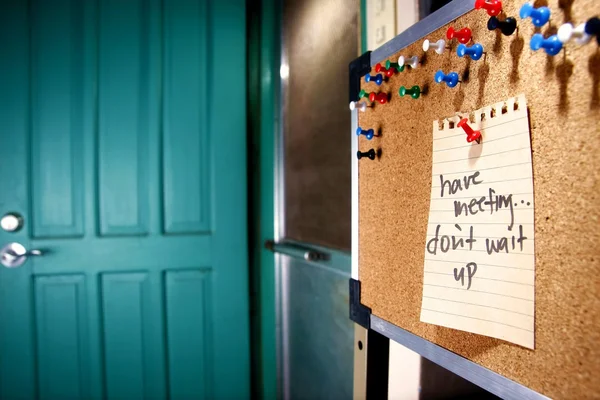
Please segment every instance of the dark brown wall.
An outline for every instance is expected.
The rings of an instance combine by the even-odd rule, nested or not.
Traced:
[[[358,16],[360,4],[358,0],[285,0],[283,30],[290,71],[284,116],[286,208],[286,236],[298,240],[346,250],[350,250],[351,226],[350,115],[348,108],[348,64],[358,56]]]

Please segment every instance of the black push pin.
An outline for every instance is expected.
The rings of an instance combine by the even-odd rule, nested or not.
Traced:
[[[512,35],[515,31],[517,27],[517,22],[515,18],[511,17],[507,17],[505,20],[501,21],[495,16],[491,16],[488,22],[487,26],[490,31],[494,30],[499,29],[502,34],[506,36]]]
[[[599,46],[600,44],[600,18],[596,17],[593,17],[586,22],[585,29],[585,33],[589,35],[596,36],[597,41]]]
[[[376,154],[374,149],[373,148],[366,152],[357,151],[357,157],[359,160],[364,157],[367,157],[372,160],[375,160]]]

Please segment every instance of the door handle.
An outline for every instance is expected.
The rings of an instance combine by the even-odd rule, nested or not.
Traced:
[[[12,242],[4,246],[0,251],[0,263],[8,268],[15,268],[20,266],[26,261],[28,257],[37,256],[42,256],[44,251],[37,249],[33,249],[28,251],[22,244],[16,242]]]
[[[306,246],[288,242],[276,242],[272,240],[267,240],[265,243],[265,248],[275,253],[279,253],[287,255],[291,257],[305,259],[303,260],[313,262],[318,261],[326,261],[330,259],[328,254],[313,248]]]

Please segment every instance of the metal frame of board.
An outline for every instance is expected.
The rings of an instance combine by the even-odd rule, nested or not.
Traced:
[[[404,346],[446,369],[498,396],[507,399],[547,399],[547,397],[450,351],[371,314],[370,319],[370,329]],[[444,7],[412,26],[402,33],[372,52],[370,58],[371,67],[377,63],[468,12],[474,9],[474,0],[455,0]],[[355,132],[358,125],[358,109],[351,112],[352,160],[352,279],[359,280],[359,267],[358,263],[359,245],[359,216],[358,163],[356,156],[358,145]],[[365,387],[369,374],[368,368],[362,367],[359,371],[355,371],[355,397],[363,397],[365,393]],[[355,345],[355,366],[360,365],[364,366],[368,351],[374,349],[360,349]],[[363,328],[357,325],[357,338]]]

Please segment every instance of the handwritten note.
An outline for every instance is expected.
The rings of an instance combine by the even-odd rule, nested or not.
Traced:
[[[534,349],[534,302],[535,286],[534,231],[534,207],[531,150],[526,98],[521,96],[478,110],[471,114],[470,126],[482,133],[481,142],[467,143],[465,131],[455,125],[468,114],[444,120],[442,129],[439,121],[434,121],[431,202],[425,249],[424,278],[421,321],[502,339]]]

